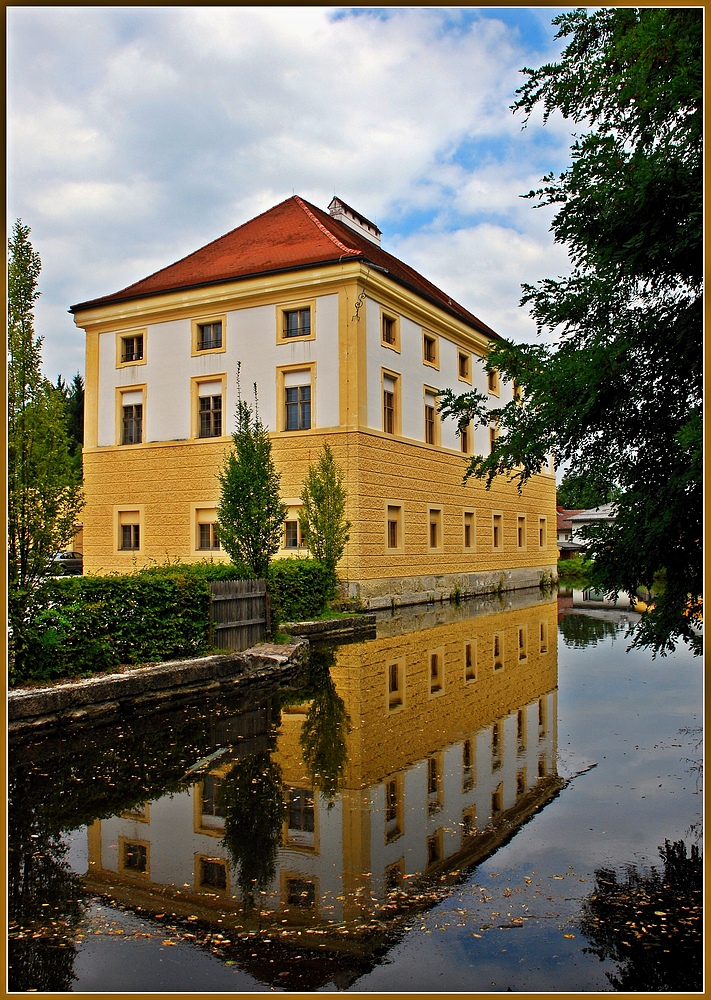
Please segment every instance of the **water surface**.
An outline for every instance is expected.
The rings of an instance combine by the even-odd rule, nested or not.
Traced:
[[[161,715],[124,717],[120,724],[17,741],[10,751],[10,989],[89,992],[241,992],[279,990],[383,992],[560,992],[701,989],[693,849],[701,840],[700,735],[702,712],[702,663],[683,650],[659,659],[627,648],[626,618],[618,612],[559,610],[556,600],[534,592],[380,616],[375,640],[315,651],[309,671],[285,676],[276,687],[197,701]],[[674,880],[675,910],[664,896],[663,883]]]

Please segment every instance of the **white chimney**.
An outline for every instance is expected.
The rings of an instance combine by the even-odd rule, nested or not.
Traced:
[[[381,232],[378,227],[338,198],[334,196],[328,207],[329,214],[334,218],[343,223],[367,238],[372,242],[379,246],[381,242]]]

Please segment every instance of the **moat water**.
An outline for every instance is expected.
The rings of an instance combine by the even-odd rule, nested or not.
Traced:
[[[535,591],[380,615],[373,639],[313,651],[310,665],[262,688],[202,698],[159,714],[123,716],[120,723],[13,740],[9,749],[9,990],[56,992],[492,992],[698,991],[702,989],[701,874],[703,663],[683,648],[664,658],[629,648],[629,613],[573,605]]]

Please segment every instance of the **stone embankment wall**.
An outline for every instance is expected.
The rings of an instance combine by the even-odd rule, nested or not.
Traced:
[[[200,694],[232,689],[236,686],[273,679],[281,674],[288,674],[307,663],[309,643],[296,639],[286,644],[262,644],[242,652],[210,656],[187,661],[168,662],[139,667],[125,668],[119,672],[86,678],[45,687],[15,689],[8,693],[8,726],[10,734],[43,729],[57,724],[101,722],[124,711],[149,710]]]

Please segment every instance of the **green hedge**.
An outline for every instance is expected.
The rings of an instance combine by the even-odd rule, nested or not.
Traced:
[[[30,680],[51,680],[59,677],[84,675],[123,665],[203,655],[209,651],[209,584],[211,580],[239,578],[243,576],[235,566],[205,563],[152,568],[134,573],[47,579],[35,595],[20,636],[15,637],[15,658],[10,680],[14,683]]]
[[[44,681],[99,672],[116,666],[194,657],[209,654],[209,583],[216,580],[248,578],[247,571],[232,564],[204,563],[149,568],[129,574],[51,578],[40,587],[18,635],[13,637],[14,658],[10,673],[11,685],[30,680]],[[268,583],[274,622],[316,617],[325,609],[329,588],[329,574],[321,564],[311,560],[278,560],[271,563]]]
[[[275,622],[300,621],[317,618],[325,609],[332,590],[332,577],[326,567],[321,563],[311,559],[279,559],[271,562],[269,569],[268,587],[271,599],[272,614]]]

